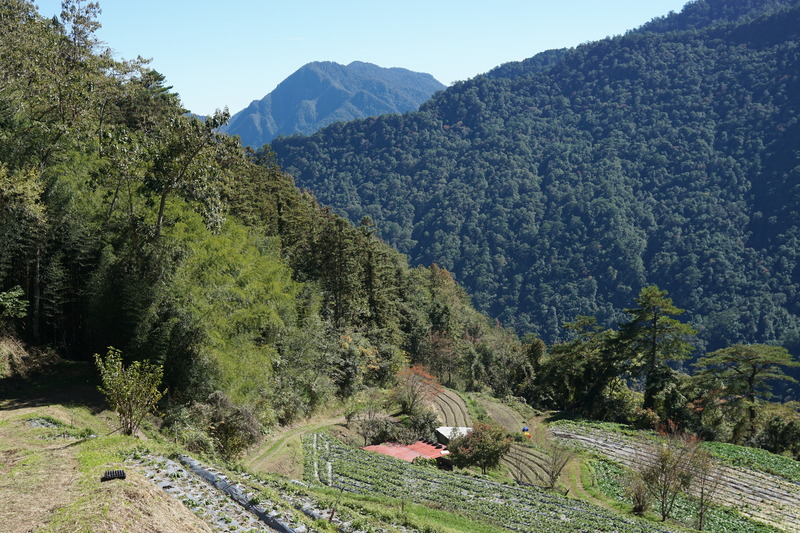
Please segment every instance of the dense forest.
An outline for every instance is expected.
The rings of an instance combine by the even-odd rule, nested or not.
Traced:
[[[770,31],[739,25],[720,31],[726,40],[737,34],[748,46],[727,46],[721,36],[710,54],[734,65],[723,74],[762,87],[763,55],[772,54],[783,92],[747,92],[732,81],[725,92],[699,72],[691,85],[717,92],[700,106],[666,75],[649,96],[638,88],[640,54],[670,51],[663,62],[707,45],[707,34],[672,35],[635,34],[578,49],[538,74],[513,78],[478,78],[439,95],[420,112],[333,126],[312,138],[281,141],[282,150],[361,131],[348,164],[363,164],[376,181],[354,187],[319,143],[313,161],[336,172],[339,204],[362,212],[355,225],[298,188],[267,147],[255,153],[218,130],[229,118],[226,110],[202,120],[188,114],[163,77],[144,62],[119,60],[97,43],[98,4],[65,0],[60,17],[44,19],[29,0],[0,2],[0,338],[26,345],[31,358],[45,353],[85,362],[113,347],[101,372],[113,374],[117,360],[159,368],[163,424],[191,448],[233,457],[270,426],[295,421],[328,404],[352,409],[372,390],[401,389],[404,381],[422,375],[455,388],[517,398],[539,408],[651,427],[667,418],[702,437],[754,444],[800,456],[800,421],[795,404],[769,403],[772,383],[790,382],[782,371],[797,365],[783,346],[738,344],[754,338],[787,339],[795,324],[797,270],[796,153],[785,146],[798,130],[788,102],[797,90],[796,50],[783,42],[752,44],[753,35],[776,35],[796,9],[756,21]],[[476,299],[486,309],[491,295],[528,320],[512,295],[543,312],[542,333],[565,327],[571,334],[549,346],[531,333],[522,338],[472,308],[469,295],[448,271],[461,268],[463,280],[477,282]],[[430,246],[413,261],[440,256],[440,265],[414,266],[377,236],[388,235],[400,245]],[[17,359],[0,349],[0,391],[14,382]],[[426,411],[404,406],[409,429],[437,423]],[[550,77],[557,70],[582,78],[556,92]],[[402,226],[422,204],[428,228]],[[489,274],[525,266],[505,287]],[[745,119],[775,125],[756,135],[743,127]],[[386,176],[366,164],[373,158],[396,165]],[[601,80],[610,88],[602,98],[581,87]],[[493,109],[526,109],[503,120]],[[655,279],[680,297],[673,302],[665,289],[644,283]],[[712,128],[724,110],[727,126],[719,133]],[[362,210],[356,193],[367,194],[372,202]],[[691,159],[689,147],[703,147],[705,156]],[[580,74],[591,56],[598,71]],[[723,158],[717,145],[742,151]],[[699,339],[722,345],[706,352]],[[602,323],[611,316],[619,320],[611,329]],[[746,214],[755,201],[762,215]],[[688,356],[699,355],[689,375]],[[737,62],[740,53],[758,60]],[[490,206],[491,191],[503,194]],[[757,148],[764,157],[748,160]]]
[[[532,332],[551,342],[567,340],[569,332],[562,327],[577,315],[593,315],[607,328],[625,319],[624,310],[643,287],[653,283],[669,291],[698,329],[698,346],[711,351],[733,342],[769,342],[800,350],[799,180],[800,6],[796,1],[701,0],[689,3],[681,13],[668,15],[620,36],[566,50],[551,51],[522,62],[508,64],[439,92],[417,112],[332,125],[312,136],[275,139],[271,145],[281,165],[324,203],[355,221],[367,215],[380,227],[382,237],[409,256],[413,265],[435,262],[450,271],[471,292],[475,306],[521,333]]]
[[[220,130],[231,135],[238,135],[245,146],[260,147],[279,135],[310,134],[331,123],[391,113],[399,113],[416,110],[438,90],[444,89],[444,85],[436,80],[429,74],[413,72],[402,68],[383,68],[373,64],[355,61],[347,65],[330,62],[313,62],[303,66],[278,85],[275,89],[260,100],[253,101],[249,106],[233,115],[228,124],[223,126]]]

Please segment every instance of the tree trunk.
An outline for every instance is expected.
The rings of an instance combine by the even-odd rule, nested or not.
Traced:
[[[156,226],[156,238],[160,238],[164,217],[165,208],[167,197],[169,193],[169,187],[162,192],[160,202],[159,209]]]
[[[39,323],[40,315],[41,293],[40,287],[41,267],[41,246],[37,242],[35,256],[32,305],[32,315],[31,330],[34,342],[38,344],[39,342]]]

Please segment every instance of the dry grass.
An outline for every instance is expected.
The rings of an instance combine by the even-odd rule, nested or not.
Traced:
[[[96,480],[88,490],[64,512],[56,514],[51,522],[40,531],[65,531],[134,532],[152,533],[165,532],[212,532],[211,528],[177,500],[166,494],[151,482],[133,470],[128,470],[126,479],[101,483]]]
[[[56,405],[22,406],[18,403],[6,401],[0,407],[0,530],[10,533],[79,531],[84,532],[210,532],[208,526],[177,501],[135,472],[127,468],[127,479],[101,483],[99,478],[105,470],[123,467],[113,450],[135,446],[136,440],[114,434],[113,418],[106,413],[95,415],[85,408]],[[56,437],[66,428],[74,433],[87,426],[101,436],[91,439],[66,438]],[[60,428],[32,427],[29,420],[38,418],[58,421],[63,424]]]
[[[30,428],[26,418],[33,416],[51,416],[61,414],[57,408],[42,409],[24,409],[0,411],[0,453],[3,475],[0,479],[0,521],[6,531],[28,531],[46,524],[57,511],[78,497],[79,492],[76,488],[78,473],[78,464],[74,456],[74,452],[67,447],[65,442],[50,441],[40,439],[47,430]]]
[[[18,377],[25,378],[35,374],[46,368],[58,363],[60,359],[52,350],[42,349],[27,349],[23,343],[15,338],[5,336],[0,338],[0,379],[10,377]]]

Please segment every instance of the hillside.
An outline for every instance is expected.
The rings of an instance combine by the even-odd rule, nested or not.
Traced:
[[[414,72],[400,68],[384,68],[368,63],[355,61],[345,66],[332,62],[313,62],[303,66],[281,83],[261,100],[255,100],[246,108],[234,114],[222,131],[239,136],[245,146],[260,147],[279,135],[310,134],[334,122],[350,120],[389,113],[401,113],[415,110],[432,95],[445,87],[428,74]]]
[[[522,332],[533,332],[550,342],[565,338],[561,326],[579,315],[594,315],[607,327],[623,319],[622,311],[643,285],[654,284],[666,289],[700,331],[699,348],[715,349],[730,342],[779,342],[795,350],[800,344],[800,271],[796,240],[800,233],[797,184],[800,92],[799,7],[797,2],[711,0],[691,3],[682,12],[658,20],[636,31],[530,61],[504,66],[495,73],[457,84],[436,95],[417,112],[335,124],[312,136],[279,139],[271,143],[281,165],[323,201],[355,221],[368,214],[377,223],[384,238],[410,256],[412,264],[434,262],[448,269],[468,288],[477,307]]]
[[[501,469],[488,478],[469,471],[447,472],[365,452],[342,441],[361,439],[336,409],[291,427],[277,428],[235,468],[187,450],[154,429],[155,417],[136,438],[119,434],[116,414],[105,409],[95,390],[89,365],[63,362],[43,369],[31,380],[16,381],[15,394],[0,394],[0,514],[6,531],[126,530],[162,532],[207,531],[272,531],[263,520],[273,520],[295,531],[341,531],[347,533],[372,529],[391,532],[425,531],[448,533],[548,530],[565,532],[590,527],[592,531],[684,532],[694,516],[693,504],[681,501],[681,513],[664,524],[651,513],[646,520],[631,515],[628,503],[612,490],[624,482],[625,468],[635,468],[642,448],[653,454],[654,434],[609,425],[568,422],[549,423],[541,416],[486,396],[462,395],[447,389],[435,402],[441,424],[451,424],[477,414],[507,425],[512,435],[523,425],[535,425],[536,439],[517,443]],[[797,461],[763,452],[746,464],[732,465],[735,457],[755,457],[750,448],[729,446],[715,451],[724,481],[708,514],[707,531],[775,533],[795,530],[796,500],[800,495],[796,485]],[[547,452],[542,443],[548,431],[588,449],[572,458],[569,473],[560,479],[572,496],[538,487],[540,480],[529,472],[546,468]],[[125,470],[126,478],[100,482],[106,470]],[[225,494],[244,494],[244,506]],[[69,403],[59,392],[65,384],[70,388]],[[608,455],[617,462],[600,462],[598,453]],[[781,470],[774,475],[763,469],[767,466]]]
[[[68,1],[59,17],[43,18],[30,0],[12,0],[0,6],[0,356],[0,521],[10,531],[261,531],[297,531],[485,533],[506,529],[671,531],[684,526],[633,516],[626,501],[599,492],[582,456],[570,463],[563,486],[578,498],[567,498],[552,475],[538,488],[548,463],[547,419],[536,408],[653,428],[667,423],[709,440],[751,444],[800,458],[800,420],[796,403],[769,403],[769,382],[783,379],[782,367],[800,366],[782,346],[732,346],[701,358],[693,376],[666,366],[687,354],[689,331],[666,292],[652,285],[624,303],[630,321],[605,331],[586,316],[575,322],[573,341],[547,346],[540,338],[519,336],[474,309],[464,288],[441,265],[414,266],[377,236],[381,230],[368,216],[353,225],[296,185],[267,148],[254,153],[218,130],[229,118],[224,111],[202,119],[188,115],[177,96],[143,60],[119,61],[96,39],[98,4]],[[731,201],[724,179],[746,186],[745,170],[776,169],[775,163],[711,159],[707,176],[692,159],[671,162],[686,174],[652,174],[653,181],[678,184],[643,207],[633,203],[646,189],[628,190],[647,168],[629,159],[603,167],[615,180],[607,185],[585,157],[606,157],[588,140],[584,152],[568,150],[576,116],[556,90],[549,108],[527,108],[514,124],[525,125],[550,158],[536,171],[548,180],[518,184],[504,171],[507,161],[526,163],[506,142],[487,165],[468,146],[506,128],[488,120],[505,103],[539,104],[553,74],[578,76],[592,47],[574,51],[555,51],[462,85],[476,91],[461,103],[457,91],[440,94],[418,114],[386,115],[361,124],[379,125],[382,137],[364,134],[348,156],[359,162],[375,147],[407,144],[384,126],[409,120],[439,127],[414,129],[421,147],[395,152],[397,169],[422,153],[431,170],[460,172],[470,164],[475,188],[461,184],[457,203],[437,205],[455,185],[455,175],[415,173],[414,178],[438,180],[427,216],[441,225],[433,252],[453,246],[445,231],[459,219],[473,223],[488,189],[516,188],[521,198],[538,186],[563,196],[540,204],[553,211],[563,207],[577,236],[585,198],[593,215],[614,214],[619,225],[618,256],[629,251],[624,216],[651,215],[648,230],[659,236],[662,210],[676,208],[672,194],[695,210],[710,194],[686,194],[681,187],[713,185],[716,201]],[[431,439],[439,423],[466,425],[492,439],[497,467],[451,442],[456,473],[441,473],[430,465],[376,460],[352,444]],[[780,47],[788,64],[793,50],[774,43],[787,18],[769,18],[712,30],[743,39],[770,37],[755,53]],[[610,123],[596,122],[592,132],[625,130],[636,141],[636,128],[622,120],[639,112],[624,100],[607,102]],[[793,473],[794,459],[717,444],[747,463]],[[730,252],[710,230],[696,240],[676,232],[668,242],[678,251],[683,238],[714,259]],[[729,140],[750,155],[754,137],[736,129],[739,111],[724,92],[714,96],[731,109]],[[757,96],[778,107],[795,92],[766,97],[753,88],[742,113],[772,118]],[[760,205],[769,226],[795,220],[792,203],[775,207]],[[736,268],[707,261],[738,292],[748,281]],[[442,146],[430,152],[434,129],[462,151],[454,162]],[[686,107],[662,104],[667,117],[701,117],[686,98]],[[644,133],[662,131],[678,150],[681,138],[664,119]],[[647,152],[646,136],[629,148],[618,138],[598,145]],[[752,514],[783,528],[793,514]],[[503,244],[499,224],[493,233],[475,225],[475,235]],[[623,193],[604,203],[590,196],[613,186]],[[556,150],[541,139],[548,127],[563,141]],[[736,533],[760,531],[735,513]],[[497,208],[490,220],[534,213]],[[764,83],[762,67],[746,72],[753,87]],[[544,221],[540,234],[560,238],[564,231]],[[124,469],[128,477],[102,481],[105,471]],[[575,164],[592,179],[556,171]],[[512,433],[477,424],[491,417]],[[775,197],[785,196],[792,184],[767,189]],[[691,33],[687,41],[698,47],[708,35]],[[665,33],[658,42],[685,54]],[[509,90],[493,102],[494,82]],[[519,220],[538,232],[539,217]],[[556,268],[564,257],[551,255],[544,264]],[[325,131],[348,131],[356,126],[339,123]],[[765,232],[764,248],[782,240]],[[726,51],[720,36],[710,57]],[[759,473],[754,484],[777,485]],[[649,33],[631,41],[651,45]],[[396,173],[381,185],[397,187]],[[726,58],[751,50],[736,46]],[[419,196],[410,178],[405,192]],[[798,252],[788,240],[784,255]],[[722,222],[702,219],[712,230]],[[412,204],[392,204],[405,213]],[[386,221],[389,234],[401,228]]]

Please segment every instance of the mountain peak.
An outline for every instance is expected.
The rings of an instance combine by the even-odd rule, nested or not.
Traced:
[[[306,64],[284,80],[270,93],[260,100],[255,100],[246,108],[234,114],[224,131],[232,135],[239,135],[244,145],[259,147],[280,135],[310,134],[327,125],[337,121],[344,121],[390,113],[402,113],[415,110],[435,92],[446,87],[429,74],[413,72],[403,68],[386,68],[366,62],[354,61],[345,66],[331,61],[317,61]]]

